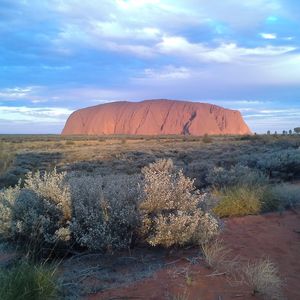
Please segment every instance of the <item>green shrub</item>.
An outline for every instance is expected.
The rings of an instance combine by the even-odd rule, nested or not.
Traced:
[[[142,221],[142,233],[145,237],[147,242],[153,246],[158,245],[169,247],[175,245],[182,245],[194,242],[200,243],[205,242],[210,239],[218,233],[219,226],[217,220],[211,215],[201,210],[199,205],[202,200],[202,195],[194,188],[194,181],[184,176],[181,170],[178,171],[174,168],[172,160],[160,160],[146,167],[142,171],[144,178],[143,193],[140,205],[140,210]]]
[[[214,195],[219,199],[219,203],[213,208],[213,212],[217,214],[220,217],[245,216],[245,215],[258,214],[261,210],[261,203],[263,195],[264,188],[257,186],[238,185],[214,191]]]
[[[14,266],[10,269],[0,269],[0,300],[38,300],[57,299],[57,289],[55,277],[55,268],[42,265],[33,265],[28,262],[20,262]]]

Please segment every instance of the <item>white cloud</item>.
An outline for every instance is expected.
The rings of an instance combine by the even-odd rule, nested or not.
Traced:
[[[67,65],[59,66],[43,65],[42,64],[42,68],[46,70],[57,71],[62,71],[71,69],[71,66]]]
[[[247,123],[251,128],[254,132],[265,133],[269,130],[273,131],[271,132],[277,131],[280,133],[284,130],[292,129],[297,126],[297,121],[300,117],[300,109],[298,105],[292,108],[285,108],[282,105],[281,108],[274,108],[276,109],[266,108],[268,106],[264,104],[261,104],[241,111]]]
[[[65,121],[68,116],[73,112],[67,108],[59,107],[42,107],[36,108],[38,107],[16,106],[0,106],[0,120],[4,120],[16,122],[39,122],[46,123],[61,122]]]
[[[12,99],[12,98],[14,99],[18,98],[18,99],[26,97],[31,94],[35,87],[29,86],[27,87],[20,87],[6,88],[0,89],[0,98],[1,100]]]
[[[114,100],[139,99],[139,91],[137,91],[133,88],[127,88],[117,87],[113,89],[105,88],[100,88],[92,85],[88,86],[71,87],[57,86],[48,87],[46,86],[19,87],[7,88],[0,89],[0,96],[1,104],[0,109],[10,110],[9,106],[5,106],[5,103],[16,101],[20,101],[33,104],[38,107],[31,108],[35,111],[42,110],[41,105],[46,105],[45,102],[49,107],[49,103],[56,103],[54,106],[60,106],[57,103],[62,103],[69,106],[78,107],[87,106],[96,102],[110,102]],[[18,106],[24,108],[24,106]]]
[[[254,57],[261,57],[276,56],[288,53],[296,49],[295,47],[289,46],[270,46],[249,48],[241,47],[234,43],[222,43],[216,47],[209,47],[201,43],[190,43],[186,38],[179,36],[165,36],[160,43],[159,42],[156,46],[159,52],[167,54],[182,55],[187,57],[196,59],[200,61],[204,61],[208,62],[211,61],[224,63],[229,62],[235,62],[238,60]]]
[[[204,28],[207,32],[211,23],[219,26],[233,28],[238,31],[244,28],[248,31],[262,22],[268,20],[273,16],[279,16],[282,11],[282,3],[278,0],[248,0],[244,1],[228,0],[226,3],[218,0],[189,0],[185,1],[163,0],[117,0],[113,1],[105,0],[101,1],[101,5],[95,0],[84,2],[75,0],[71,3],[57,0],[56,7],[52,9],[61,15],[61,30],[59,34],[53,41],[56,51],[66,54],[76,50],[78,46],[118,52],[127,55],[132,55],[142,58],[172,57],[176,58],[180,56],[188,61],[226,63],[253,63],[261,57],[268,59],[273,56],[280,56],[296,49],[291,46],[259,46],[250,48],[239,46],[236,41],[214,40],[203,43],[190,42],[186,37],[178,35],[178,32],[193,28]],[[262,33],[261,37],[268,39],[277,38],[276,33]]]
[[[105,48],[110,50],[128,54],[133,54],[140,57],[149,58],[150,58],[156,55],[152,48],[147,46],[141,45],[124,44],[120,44],[116,42],[108,42],[104,44],[101,46],[105,46]]]
[[[9,87],[0,89],[0,100],[4,102],[9,102],[17,100],[27,100],[31,102],[32,103],[38,103],[47,102],[47,100],[44,96],[47,89],[43,86],[37,86],[31,85],[33,86],[13,87]]]
[[[166,66],[161,69],[156,69],[148,68],[144,70],[144,75],[148,78],[163,80],[182,79],[186,79],[190,78],[191,74],[189,69],[184,67],[175,67],[171,65],[167,66]]]
[[[273,39],[277,39],[277,35],[273,33],[260,33],[260,36],[264,39],[268,39],[272,40]]]
[[[99,36],[112,39],[138,39],[142,40],[153,39],[157,39],[160,34],[160,29],[153,27],[132,28],[125,24],[120,23],[116,20],[108,22],[104,22],[96,20],[90,20],[90,29],[88,34],[93,34],[99,37]]]
[[[284,37],[281,39],[286,40],[290,41],[295,39],[295,37],[291,36],[287,36],[289,37]]]
[[[140,8],[146,5],[159,5],[161,4],[161,0],[116,0],[116,4],[121,8],[127,10],[133,9]]]

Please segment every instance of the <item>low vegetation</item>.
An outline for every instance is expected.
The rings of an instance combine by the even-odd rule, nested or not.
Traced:
[[[5,300],[40,300],[57,299],[58,294],[56,276],[54,267],[47,266],[43,264],[38,265],[30,263],[27,261],[20,261],[9,269],[0,268],[0,279],[1,283],[0,288],[0,299]]]
[[[55,168],[53,171],[44,173],[43,175],[38,172],[28,174],[23,187],[19,184],[12,188],[6,189],[0,192],[0,235],[8,239],[27,246],[28,253],[43,255],[44,249],[49,249],[57,246],[70,240],[70,234],[69,225],[72,217],[70,192],[69,188],[65,183],[65,173],[58,173]]]
[[[14,158],[14,153],[9,150],[5,145],[4,143],[0,141],[0,176],[4,174],[9,168],[13,162]]]
[[[252,295],[259,295],[268,300],[278,300],[283,299],[282,289],[283,287],[283,282],[279,275],[279,272],[275,264],[267,258],[251,261],[248,260],[245,264],[245,258],[239,257],[232,257],[231,250],[224,245],[223,242],[217,239],[210,242],[210,243],[202,245],[201,249],[205,260],[207,264],[207,266],[220,274],[226,274],[231,281],[238,285],[245,285],[249,287]]]
[[[75,244],[90,250],[94,250],[113,251],[117,249],[126,249],[132,246],[135,240],[140,222],[137,207],[139,192],[139,184],[141,180],[139,176],[132,175],[113,175],[105,177],[97,176],[78,176],[71,176],[69,180],[72,198],[73,214],[70,229],[73,235]]]
[[[257,294],[261,294],[265,299],[276,300],[283,299],[282,291],[283,283],[279,275],[279,272],[275,264],[268,259],[262,259],[252,262],[248,262],[243,269],[243,282],[249,286],[252,290],[253,295]]]
[[[143,169],[143,177],[132,175],[94,176],[82,176],[74,174],[59,173],[55,170],[41,174],[39,172],[27,174],[23,187],[19,184],[14,187],[3,190],[0,194],[0,235],[9,240],[28,245],[30,253],[48,255],[46,249],[51,249],[52,253],[57,249],[83,247],[92,250],[114,251],[132,246],[134,241],[142,235],[149,244],[153,246],[160,245],[166,247],[203,242],[208,241],[218,233],[219,226],[217,220],[210,214],[204,211],[199,207],[203,197],[195,188],[192,180],[184,176],[181,170],[176,170],[171,160],[160,160]]]
[[[295,209],[299,208],[300,202],[300,186],[298,185],[287,183],[283,183],[275,185],[269,186],[264,195],[263,204],[263,211],[270,211],[274,210],[277,211],[282,211],[286,209]]]
[[[169,248],[194,245],[200,245],[208,267],[227,273],[236,267],[236,261],[229,259],[230,251],[216,238],[220,231],[223,217],[242,216],[265,212],[299,208],[300,187],[289,182],[300,179],[300,136],[270,136],[226,137],[127,137],[79,137],[63,140],[55,136],[44,137],[40,139],[17,137],[13,141],[7,137],[1,138],[7,150],[0,152],[0,238],[24,249],[26,256],[35,261],[87,251],[96,251],[109,254],[124,249],[129,250],[139,244]],[[0,299],[47,299],[56,295],[53,269],[22,261],[14,266],[0,272],[1,282]],[[239,270],[245,283],[253,290],[253,294],[260,294],[269,299],[279,299],[281,283],[274,265],[268,259],[249,264]],[[19,287],[14,295],[13,285]]]
[[[208,267],[216,270],[217,271],[222,271],[222,272],[226,270],[227,273],[228,269],[232,270],[231,269],[231,267],[229,268],[229,264],[231,266],[234,262],[234,260],[229,258],[229,256],[231,252],[231,250],[226,247],[221,240],[217,239],[216,239],[208,243],[202,244],[201,247],[202,252],[206,263]]]
[[[149,165],[149,167],[145,167],[142,172],[144,176],[144,187],[140,209],[142,217],[142,233],[146,236],[146,240],[153,246],[159,245],[167,247],[175,245],[181,246],[190,243],[201,242],[205,242],[213,237],[218,233],[219,225],[217,220],[210,214],[201,210],[200,205],[203,196],[196,189],[194,185],[194,181],[184,176],[181,170],[177,171],[174,167],[172,160],[160,160],[157,162]]]
[[[214,195],[219,199],[219,203],[212,210],[220,217],[225,217],[242,216],[256,214],[260,213],[261,209],[264,192],[263,188],[259,186],[254,186],[238,185],[219,190],[214,192]]]

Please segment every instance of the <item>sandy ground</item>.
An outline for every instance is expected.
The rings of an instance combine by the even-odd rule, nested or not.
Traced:
[[[263,299],[259,296],[252,297],[250,287],[239,285],[226,275],[215,275],[212,270],[207,268],[199,250],[195,249],[179,250],[163,255],[159,260],[164,262],[164,267],[149,274],[154,274],[150,277],[130,283],[120,288],[112,288],[88,295],[85,299],[93,300],[98,299],[108,300],[127,299],[152,299],[158,300],[162,299],[173,300],[198,300]],[[221,236],[225,245],[232,250],[232,255],[237,256],[244,261],[268,257],[278,266],[281,276],[284,281],[284,293],[285,299],[294,300],[300,300],[300,212],[285,211],[282,215],[275,213],[271,213],[263,215],[229,219],[225,220],[225,228]],[[116,278],[111,280],[119,280],[119,269],[124,276],[124,283],[128,276],[128,282],[132,281],[129,277],[136,271],[137,279],[140,268],[124,264],[124,267],[116,268]],[[0,262],[3,266],[13,258],[13,254],[0,253]],[[146,250],[154,255],[155,259],[159,258],[154,250]],[[102,274],[95,283],[98,287],[101,282]],[[117,267],[119,262],[114,258]],[[98,257],[96,265],[100,264]],[[141,271],[147,274],[147,269]],[[82,268],[87,267],[84,262]],[[78,268],[75,263],[73,267]]]
[[[240,218],[232,218],[225,221],[225,229],[221,237],[226,245],[233,250],[233,254],[245,259],[254,259],[267,257],[277,264],[282,278],[284,281],[284,292],[286,299],[295,300],[300,299],[300,221],[300,215],[294,212],[288,211],[281,215],[274,213],[256,216],[251,216]],[[241,299],[262,299],[258,296],[252,297],[250,289],[246,286],[240,285],[236,285],[224,275],[214,276],[210,276],[213,271],[206,268],[203,261],[193,264],[182,257],[176,263],[172,263],[167,267],[157,272],[150,278],[139,281],[124,288],[108,290],[87,296],[87,299],[103,299],[107,300],[120,299],[171,299],[212,300]]]

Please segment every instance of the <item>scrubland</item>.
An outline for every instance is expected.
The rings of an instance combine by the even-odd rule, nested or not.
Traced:
[[[9,262],[1,265],[0,278],[5,284],[0,289],[1,299],[82,299],[93,293],[119,288],[148,277],[169,264],[167,258],[175,253],[182,253],[182,257],[193,254],[188,261],[211,269],[213,276],[225,275],[232,282],[249,290],[244,299],[252,295],[269,299],[282,299],[284,283],[276,266],[268,257],[268,253],[262,253],[262,258],[252,261],[232,255],[231,250],[219,239],[226,226],[226,218],[261,214],[271,212],[281,213],[288,209],[298,214],[300,186],[296,184],[300,179],[300,135],[211,136],[200,137],[182,136],[126,136],[62,137],[53,135],[41,136],[1,136],[0,138],[0,240],[2,247],[15,254]],[[180,295],[167,294],[164,299],[179,299]],[[182,291],[183,299],[192,299],[187,292]],[[185,273],[187,287],[190,281],[189,273]],[[24,276],[28,269],[33,270],[28,277]],[[19,294],[15,294],[14,285],[18,287]]]

